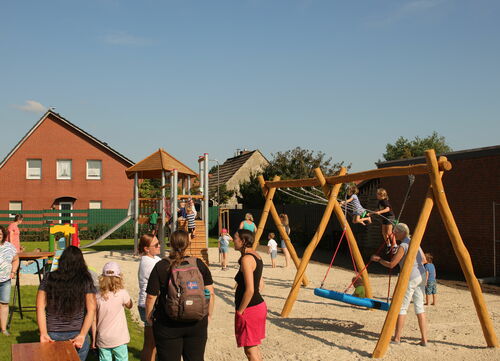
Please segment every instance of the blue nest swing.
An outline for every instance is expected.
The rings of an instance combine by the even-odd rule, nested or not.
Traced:
[[[390,307],[389,303],[378,300],[367,298],[362,298],[351,295],[348,294],[320,288],[315,288],[313,293],[317,296],[334,300],[342,302],[353,305],[388,311]]]

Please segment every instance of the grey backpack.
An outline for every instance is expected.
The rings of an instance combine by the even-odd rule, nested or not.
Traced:
[[[187,322],[200,320],[208,315],[209,300],[205,296],[204,284],[203,277],[197,265],[197,258],[193,257],[188,257],[179,264],[170,270],[170,275],[167,287],[165,307],[165,311],[168,317],[174,320]]]

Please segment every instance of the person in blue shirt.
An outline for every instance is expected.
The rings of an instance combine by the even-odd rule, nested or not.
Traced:
[[[430,296],[432,295],[432,301],[431,305],[436,305],[437,286],[436,277],[436,271],[435,267],[433,263],[433,257],[431,253],[426,253],[425,255],[427,262],[424,266],[426,271],[426,287],[425,285],[426,300],[425,305],[428,305]]]

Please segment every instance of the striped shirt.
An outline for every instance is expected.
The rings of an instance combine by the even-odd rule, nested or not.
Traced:
[[[350,203],[352,211],[352,213],[356,215],[356,214],[361,215],[365,210],[362,206],[356,194],[354,194],[351,196],[352,200]]]
[[[195,216],[197,216],[193,213],[188,213],[186,219],[187,217],[188,224],[188,228],[195,228]]]
[[[0,282],[4,282],[11,279],[10,275],[12,271],[12,262],[17,252],[15,246],[9,242],[6,241],[2,244],[0,244]]]

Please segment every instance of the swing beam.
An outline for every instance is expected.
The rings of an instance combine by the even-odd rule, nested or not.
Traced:
[[[336,176],[325,177],[319,168],[315,169],[315,178],[291,180],[280,180],[278,176],[267,182],[261,176],[259,179],[266,201],[254,244],[255,248],[263,231],[269,212],[271,212],[277,227],[292,255],[297,271],[293,284],[281,313],[281,317],[287,317],[290,313],[297,298],[301,283],[307,285],[305,273],[312,255],[323,235],[333,212],[340,223],[346,227],[346,235],[356,264],[361,273],[367,298],[372,298],[372,292],[367,272],[354,235],[337,200],[337,196],[342,184],[350,182],[377,178],[423,174],[428,174],[431,183],[420,214],[406,258],[396,285],[391,303],[377,344],[371,357],[378,358],[385,356],[389,343],[391,335],[395,327],[400,308],[407,288],[412,267],[434,204],[436,203],[469,287],[482,329],[488,347],[499,347],[499,343],[486,307],[479,283],[474,273],[470,256],[463,242],[446,197],[441,177],[444,171],[450,171],[453,165],[444,157],[437,158],[433,149],[425,151],[426,163],[416,165],[391,167],[350,174],[346,174],[344,166]],[[322,218],[314,236],[306,248],[301,261],[297,256],[288,236],[284,230],[273,203],[274,190],[278,188],[313,187],[321,187],[328,201]]]

